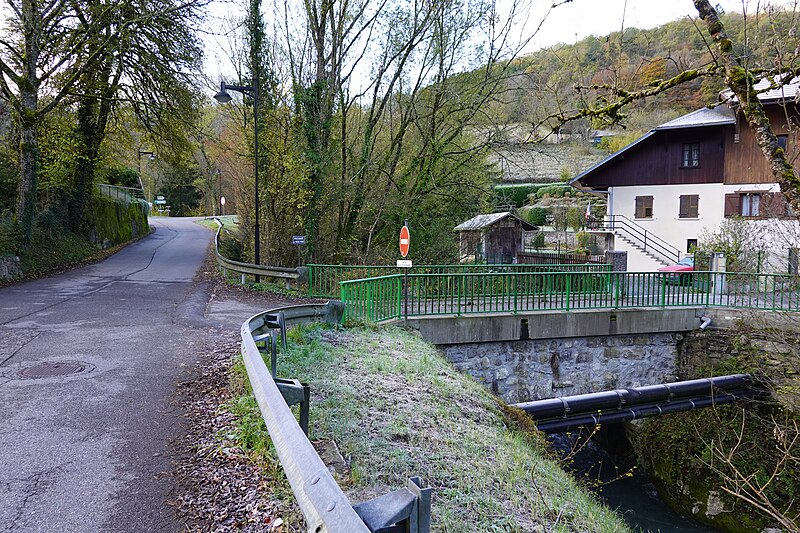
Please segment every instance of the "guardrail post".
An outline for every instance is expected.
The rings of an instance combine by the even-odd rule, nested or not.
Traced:
[[[271,374],[274,380],[277,376],[277,339],[275,338],[274,329],[269,337],[270,341],[271,363]]]
[[[429,533],[431,518],[431,487],[423,488],[423,480],[418,477],[411,477],[408,481],[406,487],[353,506],[356,512],[371,532],[385,531],[400,531],[408,533]]]
[[[306,436],[308,436],[310,400],[310,386],[295,379],[273,378],[288,407],[300,404],[300,411],[299,424]]]
[[[564,275],[566,275],[565,293],[566,295],[566,311],[570,311],[571,288],[571,280],[572,274],[568,273]]]

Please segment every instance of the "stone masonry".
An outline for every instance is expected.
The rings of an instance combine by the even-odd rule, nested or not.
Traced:
[[[455,367],[483,383],[509,403],[671,382],[676,380],[677,343],[684,337],[682,333],[659,333],[651,334],[603,336],[579,338],[477,343],[441,346],[442,351]]]
[[[16,278],[21,274],[20,265],[20,258],[16,256],[0,256],[0,280],[8,280]]]

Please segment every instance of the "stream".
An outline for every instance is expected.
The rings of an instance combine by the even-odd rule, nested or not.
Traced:
[[[632,476],[624,475],[632,469],[624,461],[611,454],[593,440],[590,441],[571,454],[569,471],[578,479],[590,480],[590,487],[597,482],[598,487],[593,490],[599,495],[606,506],[617,511],[634,530],[644,533],[719,533],[719,531],[699,523],[674,511],[660,498],[656,489],[647,476],[640,474],[634,468]],[[547,436],[553,448],[565,458],[575,447],[575,439],[561,434]]]

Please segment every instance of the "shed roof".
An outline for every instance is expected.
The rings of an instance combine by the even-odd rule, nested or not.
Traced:
[[[538,227],[522,219],[510,212],[501,212],[497,213],[479,215],[468,220],[460,224],[454,228],[454,231],[473,231],[483,229],[496,223],[508,217],[514,218],[521,223],[523,229],[529,231],[538,229]]]

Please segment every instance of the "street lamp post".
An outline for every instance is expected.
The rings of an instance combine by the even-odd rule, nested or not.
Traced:
[[[255,188],[255,245],[254,252],[256,264],[260,264],[260,245],[259,198],[258,155],[259,143],[258,139],[259,131],[259,122],[258,118],[259,98],[258,83],[256,82],[254,86],[245,86],[226,84],[224,81],[220,83],[220,90],[214,97],[219,103],[228,103],[233,99],[227,91],[230,90],[251,96],[253,98],[254,116],[254,166]],[[260,276],[255,276],[256,283],[260,281]]]
[[[139,181],[140,187],[144,194],[144,186],[142,181],[141,172],[141,159],[143,155],[147,155],[149,160],[155,160],[156,158],[154,152],[146,150],[138,149],[137,166],[137,177]],[[145,196],[147,201],[150,202],[149,193],[149,186],[148,188],[148,192]]]

